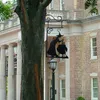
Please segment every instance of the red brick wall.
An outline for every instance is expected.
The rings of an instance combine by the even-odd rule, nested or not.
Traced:
[[[98,32],[97,37],[97,59],[93,60],[91,60],[91,47],[90,49],[91,45],[90,40],[91,39],[90,34],[92,33],[84,33],[83,35],[73,36],[70,38],[70,78],[71,82],[70,87],[71,85],[70,89],[71,93],[71,100],[75,100],[77,97],[82,96],[87,100],[91,100],[91,78],[93,78],[89,75],[92,73],[98,73],[99,77],[97,75],[99,83],[100,81],[100,77],[99,79],[100,75],[99,76],[100,72],[100,66],[99,68],[100,62],[100,32]],[[100,86],[99,87],[100,89]]]

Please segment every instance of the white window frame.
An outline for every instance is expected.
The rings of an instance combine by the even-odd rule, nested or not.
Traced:
[[[98,96],[97,98],[93,97],[93,87],[94,89],[93,84],[93,79],[95,79],[96,78],[98,83],[98,79],[96,77],[92,78],[91,79],[91,100],[98,100]],[[99,88],[97,87],[99,86],[95,87],[95,88]]]
[[[50,4],[49,5],[49,10],[53,10],[54,6],[54,0],[52,0]]]
[[[49,100],[50,100],[50,94],[52,95],[52,91],[50,91],[50,88],[52,88],[52,80],[51,79],[49,79]],[[51,93],[50,93],[51,92]]]
[[[64,0],[60,0],[60,10],[63,10],[64,2]]]
[[[64,79],[60,79],[60,98],[61,100],[65,100],[66,98],[66,83],[65,79]],[[62,97],[62,81],[64,80],[65,82],[65,97]]]
[[[62,10],[63,9],[62,4],[62,0],[60,0],[60,10]]]
[[[96,37],[91,37],[91,59],[97,59],[97,54],[95,57],[93,54],[93,48],[95,48],[96,47],[97,48],[97,42],[96,45],[95,47],[93,47],[92,43],[93,45],[93,39],[96,38],[96,42],[97,40],[97,38]],[[97,51],[96,50],[96,52],[97,52]]]

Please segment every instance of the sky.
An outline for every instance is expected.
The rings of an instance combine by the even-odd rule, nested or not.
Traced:
[[[1,0],[5,3],[7,0]]]
[[[4,4],[6,1],[13,1],[11,0],[2,0]]]

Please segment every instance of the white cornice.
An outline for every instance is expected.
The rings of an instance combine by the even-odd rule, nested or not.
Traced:
[[[18,26],[15,26],[5,29],[1,31],[0,30],[0,35],[6,34],[10,32],[17,31],[15,30],[20,30],[20,25],[16,25]]]

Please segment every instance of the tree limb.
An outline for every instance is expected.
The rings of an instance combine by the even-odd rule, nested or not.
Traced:
[[[42,2],[43,8],[45,8],[50,4],[52,0],[45,0]]]
[[[21,0],[17,0],[17,6],[19,6],[20,8],[21,4]]]
[[[16,14],[17,12],[17,14],[20,18],[20,11],[21,11],[19,6],[17,6],[14,11]]]
[[[21,9],[23,13],[24,19],[24,21],[27,25],[28,23],[27,18],[27,14],[26,9],[24,4],[24,0],[21,0]]]
[[[20,18],[21,8],[21,0],[17,0],[17,5],[14,11],[16,14],[17,12],[17,14]]]

